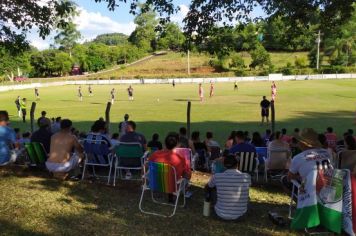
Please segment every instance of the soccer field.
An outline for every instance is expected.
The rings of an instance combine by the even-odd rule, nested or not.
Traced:
[[[215,83],[215,94],[213,98],[209,98],[209,84],[204,84],[205,101],[200,103],[198,95],[198,84],[177,84],[174,89],[171,84],[151,85],[133,85],[135,101],[129,101],[126,90],[128,86],[124,85],[92,85],[94,97],[88,97],[87,86],[82,86],[84,97],[81,103],[77,96],[77,86],[48,87],[39,89],[41,100],[37,102],[35,118],[39,117],[42,110],[46,111],[49,118],[59,116],[63,118],[70,118],[74,123],[74,127],[82,131],[88,131],[93,121],[104,116],[106,105],[110,97],[110,90],[114,87],[117,92],[116,100],[111,110],[111,133],[118,131],[118,123],[122,120],[125,113],[129,114],[131,119],[137,122],[137,130],[145,135],[149,140],[154,132],[158,132],[162,139],[168,131],[177,131],[179,127],[185,125],[186,119],[187,100],[192,101],[191,118],[192,123],[191,130],[199,130],[203,139],[206,131],[212,131],[219,142],[223,142],[232,130],[264,131],[268,126],[260,126],[260,111],[259,104],[263,95],[270,97],[270,82],[240,82],[238,91],[233,91],[233,83]],[[276,103],[276,128],[280,129],[286,127],[290,133],[295,128],[314,127],[320,132],[324,131],[328,126],[332,126],[340,136],[348,128],[354,128],[354,116],[356,96],[356,80],[320,80],[318,81],[299,81],[277,82],[278,93]],[[21,133],[30,129],[29,122],[23,124],[18,117],[14,101],[18,95],[28,98],[28,114],[31,102],[35,100],[33,89],[0,93],[1,109],[5,109],[10,113],[12,126],[21,128]]]

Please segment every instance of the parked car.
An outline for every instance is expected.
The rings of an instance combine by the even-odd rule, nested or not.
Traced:
[[[21,76],[16,76],[18,77],[14,77],[14,81],[18,82],[22,82],[27,80],[29,78]]]

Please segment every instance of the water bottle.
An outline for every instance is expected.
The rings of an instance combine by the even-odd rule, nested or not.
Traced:
[[[204,200],[203,209],[203,216],[208,217],[210,216],[210,195],[211,194],[207,193]]]

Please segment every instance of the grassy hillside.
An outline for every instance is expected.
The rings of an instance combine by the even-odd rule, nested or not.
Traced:
[[[187,67],[188,63],[187,58],[187,54],[181,53],[169,52],[168,54],[154,57],[150,60],[127,67],[122,67],[114,71],[93,76],[89,78],[108,78],[112,77],[117,78],[164,78],[185,77],[189,77]],[[190,57],[191,77],[212,77],[235,76],[233,72],[224,72],[216,71],[213,67],[209,66],[209,62],[212,56],[205,54],[191,53]],[[307,59],[307,52],[298,52],[292,53],[288,52],[272,52],[271,55],[272,64],[277,68],[284,67],[289,61],[293,66],[296,57],[301,57]],[[245,52],[240,53],[244,60],[247,67],[251,62],[251,58],[249,54]],[[259,73],[256,71],[248,71],[248,73],[254,74]]]

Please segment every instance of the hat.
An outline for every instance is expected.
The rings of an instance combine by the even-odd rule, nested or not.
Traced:
[[[302,131],[299,135],[295,135],[295,138],[300,142],[309,147],[322,147],[322,145],[318,139],[318,134],[314,129],[310,128],[306,128],[302,130]]]

